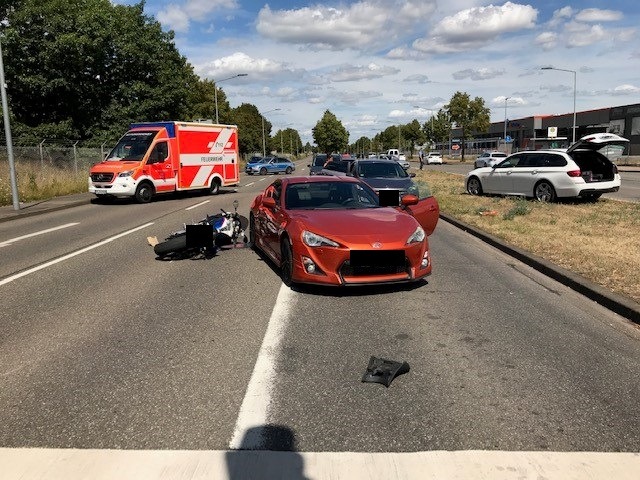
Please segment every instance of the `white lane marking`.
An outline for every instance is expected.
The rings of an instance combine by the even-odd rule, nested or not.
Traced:
[[[249,183],[243,186],[247,187],[250,186],[251,186],[256,182],[252,182],[250,183]]]
[[[206,204],[209,203],[209,200],[205,200],[205,201],[199,203],[186,208],[185,210],[189,210],[194,209],[198,207]]]
[[[397,480],[401,479],[430,480],[487,479],[495,480],[532,479],[543,478],[549,480],[583,479],[596,480],[637,480],[640,469],[640,454],[631,452],[616,453],[600,452],[527,452],[495,451],[445,451],[373,453],[367,452],[298,452],[282,451],[138,450],[14,448],[0,448],[0,464],[2,468],[2,478],[8,480],[101,480],[122,479],[149,480],[219,480],[277,478],[327,480],[343,479],[356,480]]]
[[[58,258],[6,278],[0,281],[0,286],[7,284],[15,280],[48,267],[69,259],[109,243],[117,239],[125,236],[152,225],[155,223],[151,222],[119,234],[94,244]]]
[[[280,344],[287,324],[291,305],[294,295],[290,288],[282,284],[268,324],[267,328],[240,410],[229,446],[230,449],[259,449],[262,445],[262,430],[268,422],[268,407],[271,401],[271,391],[275,381],[275,367]]]
[[[0,248],[11,245],[11,244],[24,239],[44,234],[48,233],[73,226],[78,225],[78,222],[74,222],[43,230],[24,235],[0,242]]]

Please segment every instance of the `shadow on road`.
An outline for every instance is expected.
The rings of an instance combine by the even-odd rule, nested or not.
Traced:
[[[232,450],[226,453],[227,472],[229,480],[244,480],[248,479],[263,480],[309,480],[304,475],[304,463],[302,458],[296,450],[296,444],[295,433],[289,427],[278,425],[265,425],[252,428],[247,431],[238,450]]]

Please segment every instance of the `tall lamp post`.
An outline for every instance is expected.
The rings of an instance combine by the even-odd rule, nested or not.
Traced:
[[[266,142],[265,135],[264,120],[264,116],[267,112],[268,113],[281,110],[280,108],[276,108],[265,112],[261,115],[262,121],[262,125],[263,155],[263,159],[266,155]]]
[[[237,74],[233,76],[216,81],[214,79],[214,88],[215,108],[215,112],[216,124],[220,123],[219,122],[218,112],[217,91],[218,87],[217,86],[219,83],[239,77],[244,77],[248,75],[249,74],[243,73],[241,74]]]
[[[505,97],[504,101],[505,103],[505,107],[504,126],[504,133],[503,138],[505,145],[505,150],[506,152],[506,148],[507,128],[507,101],[512,97]]]
[[[576,131],[576,82],[577,72],[573,70],[557,68],[548,66],[549,67],[541,67],[541,70],[554,70],[568,72],[573,74],[573,117],[572,138],[572,143],[575,143]]]

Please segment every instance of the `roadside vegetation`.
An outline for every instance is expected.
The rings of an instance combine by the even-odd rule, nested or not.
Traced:
[[[640,302],[640,204],[601,198],[597,203],[585,203],[578,201],[546,204],[520,198],[477,196],[467,195],[464,185],[464,176],[428,170],[418,171],[416,179],[426,180],[439,203],[441,212],[480,229],[513,245],[550,261],[568,270],[579,274],[595,283]]]

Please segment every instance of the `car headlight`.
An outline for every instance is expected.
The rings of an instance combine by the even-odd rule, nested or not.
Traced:
[[[408,239],[406,243],[408,245],[415,243],[419,243],[423,242],[426,236],[424,231],[422,227],[418,226],[416,230],[413,233]]]
[[[302,239],[304,243],[308,246],[313,247],[319,247],[324,246],[339,247],[338,243],[335,242],[327,238],[305,230],[302,234]]]
[[[128,177],[132,175],[135,171],[136,170],[127,170],[129,171],[125,171],[118,174],[118,177]]]

